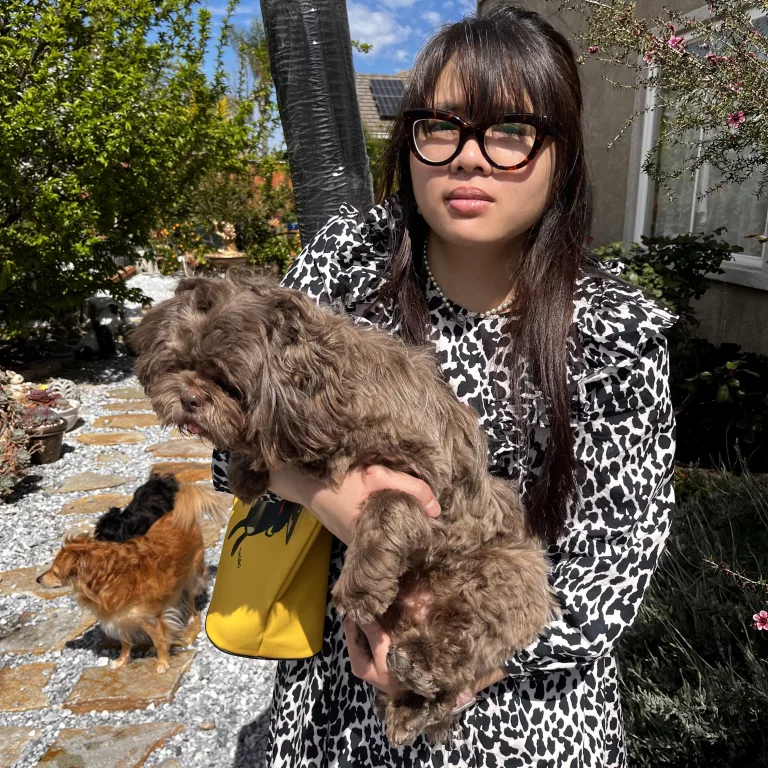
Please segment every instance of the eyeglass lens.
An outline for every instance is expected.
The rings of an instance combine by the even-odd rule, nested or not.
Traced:
[[[536,130],[534,126],[525,123],[505,122],[491,126],[486,130],[484,138],[485,150],[494,163],[503,166],[513,166],[523,161],[530,153],[536,139]],[[424,158],[432,162],[443,162],[454,154],[458,146],[460,135],[459,127],[452,123],[436,119],[420,119],[414,122],[413,130],[416,147]]]

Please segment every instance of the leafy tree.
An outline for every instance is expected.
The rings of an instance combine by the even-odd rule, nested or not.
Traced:
[[[644,161],[643,170],[663,186],[669,180],[708,164],[720,171],[720,177],[707,193],[727,184],[743,182],[754,174],[759,175],[757,194],[761,194],[768,180],[768,123],[765,118],[768,107],[768,5],[740,0],[711,0],[704,15],[684,14],[665,7],[664,14],[650,18],[638,17],[636,4],[617,0],[565,0],[560,6],[579,12],[587,19],[586,31],[577,35],[587,54],[603,61],[627,67],[635,72],[634,88],[656,88],[659,108],[665,109],[659,137]],[[662,169],[656,161],[663,144],[685,146],[682,167]],[[631,116],[623,130],[647,110],[642,109]]]
[[[237,171],[247,161],[250,138],[249,102],[221,107],[226,88],[219,40],[214,80],[208,80],[202,69],[211,41],[209,11],[196,9],[196,0],[5,0],[0,7],[0,201],[0,330],[7,334],[23,332],[30,318],[49,320],[78,307],[85,296],[104,289],[119,297],[135,293],[114,279],[117,258],[130,262],[150,240],[151,232],[194,191],[199,180],[212,169]]]

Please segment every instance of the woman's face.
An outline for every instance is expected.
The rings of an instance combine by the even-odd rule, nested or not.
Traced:
[[[441,166],[428,166],[410,153],[410,168],[414,194],[419,209],[426,222],[436,235],[449,244],[465,246],[484,244],[504,245],[505,251],[539,220],[547,203],[554,166],[554,144],[549,135],[533,161],[519,170],[505,171],[494,168],[483,155],[475,138],[468,139],[459,155],[448,164]],[[457,210],[449,204],[448,197],[458,186],[473,186],[487,194],[493,201],[483,210],[468,212]],[[435,108],[447,109],[449,105],[459,105],[463,102],[462,93],[453,77],[453,69],[449,66],[443,71],[435,92]],[[449,110],[463,119],[468,119],[463,109],[457,107]]]

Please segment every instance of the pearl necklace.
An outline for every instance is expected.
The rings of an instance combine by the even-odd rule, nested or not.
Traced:
[[[427,250],[428,238],[426,237],[424,246],[423,259],[426,271],[438,295],[443,299],[447,301],[451,301],[445,295],[432,273],[427,260]],[[514,297],[505,301],[501,304],[494,308],[485,312],[480,313],[472,312],[466,309],[465,311],[480,318],[497,315],[512,304]]]

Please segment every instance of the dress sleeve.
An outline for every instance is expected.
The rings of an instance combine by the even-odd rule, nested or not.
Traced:
[[[565,534],[549,550],[552,566],[550,579],[560,604],[560,616],[549,624],[534,643],[508,660],[504,668],[511,676],[568,669],[584,665],[610,653],[625,630],[633,623],[667,539],[674,511],[673,463],[675,447],[675,423],[669,388],[669,361],[667,341],[661,330],[673,324],[676,318],[643,296],[605,292],[596,308],[588,304],[579,309],[581,351],[575,376],[577,415],[573,415],[574,443],[579,475],[580,503],[573,512]]]
[[[331,304],[335,294],[340,268],[340,251],[342,246],[350,240],[348,234],[354,227],[356,210],[344,203],[339,209],[339,213],[331,217],[321,229],[296,257],[281,281],[281,286],[305,292],[319,304]],[[227,481],[227,470],[228,452],[224,450],[214,449],[212,459],[212,472],[213,486],[216,491],[230,493]]]

